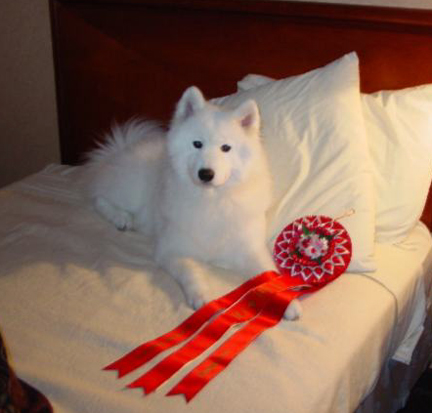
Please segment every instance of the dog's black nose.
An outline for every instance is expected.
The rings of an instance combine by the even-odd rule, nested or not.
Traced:
[[[213,170],[211,169],[203,168],[198,171],[198,176],[200,180],[206,183],[211,182],[215,175]]]

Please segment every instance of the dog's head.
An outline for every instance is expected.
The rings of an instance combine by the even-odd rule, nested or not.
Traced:
[[[261,157],[261,148],[259,132],[260,126],[260,118],[257,105],[254,100],[248,100],[233,110],[226,110],[207,102],[198,88],[192,86],[186,90],[178,103],[168,136],[168,148],[172,164],[175,171],[181,178],[186,179],[203,188],[215,188],[234,185],[247,179],[254,162]]]

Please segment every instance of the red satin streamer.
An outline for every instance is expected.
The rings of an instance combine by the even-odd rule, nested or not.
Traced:
[[[182,341],[191,336],[207,321],[221,309],[229,308],[205,326],[200,333],[182,347],[173,353],[127,387],[132,388],[142,387],[146,395],[152,392],[190,361],[194,359],[219,340],[231,326],[249,321],[244,327],[234,334],[209,357],[193,370],[168,393],[168,395],[183,394],[188,402],[213,378],[218,374],[246,347],[265,330],[275,325],[279,322],[291,300],[305,293],[315,291],[323,286],[303,285],[289,276],[280,276],[276,273],[270,271],[248,281],[232,292],[210,303],[199,310],[190,317],[177,328],[155,340],[145,343],[121,359],[105,368],[118,370],[120,377],[146,362],[162,351]]]
[[[165,334],[151,341],[144,343],[113,363],[105,367],[104,370],[118,370],[118,379],[148,362],[162,352],[184,341],[190,337],[196,332],[211,318],[220,311],[229,307],[237,301],[250,290],[272,279],[281,276],[277,272],[269,271],[252,278],[224,296],[210,302],[194,313],[176,328]]]
[[[264,308],[259,315],[234,334],[206,359],[185,376],[176,386],[167,393],[167,396],[183,394],[187,402],[188,402],[210,381],[226,368],[237,355],[241,352],[264,331],[278,324],[283,316],[285,311],[291,300],[305,293],[304,291],[295,291],[289,290],[274,295]],[[307,292],[312,292],[320,287],[311,287]]]
[[[180,349],[171,354],[150,370],[132,383],[126,387],[135,388],[141,387],[144,391],[146,395],[152,392],[179,370],[187,363],[197,357],[219,340],[223,335],[231,326],[242,323],[255,317],[263,306],[262,302],[265,297],[257,297],[253,290],[247,293],[241,300],[204,327],[202,331]]]
[[[206,359],[185,376],[176,386],[167,393],[167,396],[183,394],[187,402],[188,402],[211,380],[226,368],[231,361],[265,330],[274,326],[280,321],[291,299],[298,295],[298,292],[288,291],[283,293],[275,294],[272,298],[271,304],[266,306],[259,315],[234,334]]]

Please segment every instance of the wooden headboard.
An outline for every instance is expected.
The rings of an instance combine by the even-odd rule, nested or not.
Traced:
[[[395,89],[432,82],[432,11],[296,2],[227,0],[50,0],[56,76],[58,109],[62,163],[76,164],[114,120],[122,121],[137,115],[167,121],[170,117],[176,102],[185,88],[193,84],[199,86],[209,98],[235,92],[237,81],[248,73],[259,73],[278,78],[298,74],[323,65],[352,50],[358,51],[360,62],[362,92],[370,92],[383,89]],[[422,219],[432,229],[432,197],[430,196]]]

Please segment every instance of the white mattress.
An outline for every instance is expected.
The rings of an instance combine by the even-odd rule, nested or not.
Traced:
[[[397,246],[376,245],[378,271],[372,275],[345,274],[321,291],[304,299],[302,320],[294,322],[283,321],[258,339],[187,405],[183,397],[164,397],[165,393],[187,372],[183,370],[155,393],[144,398],[140,389],[125,390],[124,386],[143,373],[144,368],[117,381],[115,372],[102,371],[102,367],[112,362],[141,343],[170,330],[191,314],[176,283],[171,277],[157,269],[151,258],[151,243],[136,233],[120,233],[83,205],[77,193],[76,184],[79,169],[54,165],[33,176],[0,191],[0,326],[10,353],[12,364],[19,376],[41,390],[51,401],[56,412],[68,413],[101,412],[107,413],[152,412],[259,412],[286,413],[352,412],[373,387],[383,363],[389,355],[408,363],[422,324],[425,307],[425,286],[430,284],[432,240],[426,227],[419,223],[406,242]],[[228,272],[215,272],[211,282],[215,297],[233,288],[243,281],[239,276]]]

